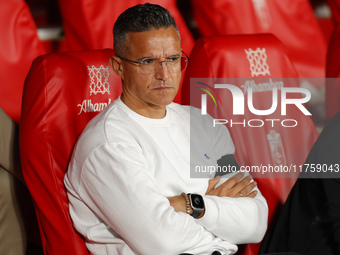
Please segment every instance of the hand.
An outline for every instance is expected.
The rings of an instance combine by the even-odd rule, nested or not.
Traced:
[[[209,184],[208,188],[206,192],[206,195],[210,195],[222,197],[230,197],[234,198],[239,197],[248,197],[253,198],[256,196],[257,192],[256,190],[252,190],[256,187],[257,183],[255,181],[251,182],[253,180],[251,176],[248,176],[244,178],[244,173],[240,172],[235,175],[226,181],[216,188],[215,188],[217,184],[220,180],[219,176],[213,179],[209,180]]]

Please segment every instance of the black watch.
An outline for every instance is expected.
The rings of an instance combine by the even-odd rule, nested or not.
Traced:
[[[193,194],[189,193],[187,194],[189,199],[191,208],[193,209],[193,213],[190,215],[195,218],[199,217],[204,210],[205,208],[204,201],[202,196],[198,194]]]

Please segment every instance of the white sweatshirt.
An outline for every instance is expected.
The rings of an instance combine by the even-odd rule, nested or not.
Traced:
[[[119,98],[87,124],[77,144],[64,180],[68,192],[70,214],[77,231],[84,236],[88,250],[95,255],[113,254],[126,255],[176,255],[186,252],[196,254],[209,254],[216,249],[223,254],[234,254],[237,250],[236,244],[258,242],[262,239],[267,227],[268,208],[265,200],[259,191],[255,198],[236,198],[209,196],[204,195],[208,186],[208,178],[212,178],[213,174],[203,173],[198,176],[203,178],[190,178],[190,164],[193,172],[196,165],[203,166],[217,165],[217,160],[224,155],[233,154],[235,149],[227,128],[223,125],[212,126],[212,121],[202,121],[196,109],[172,103],[167,108],[166,116],[162,119],[152,119],[141,116],[130,109]],[[182,192],[203,194],[206,210],[204,216],[198,220],[185,213],[177,212],[171,207],[167,197],[180,195]]]

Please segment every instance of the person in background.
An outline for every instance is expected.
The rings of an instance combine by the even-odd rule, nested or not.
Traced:
[[[25,212],[23,206],[30,197],[23,178],[20,165],[19,144],[18,140],[19,136],[19,126],[0,108],[0,254],[13,255],[26,255],[27,238],[25,220]]]
[[[38,224],[31,196],[26,186],[21,169],[19,147],[19,125],[12,120],[0,106],[0,254],[9,255],[25,255],[29,252],[35,252],[35,254],[42,254],[41,243],[39,233]]]
[[[340,157],[340,112],[338,112],[330,121],[322,131],[312,148],[296,183],[290,193],[276,224],[267,234],[260,248],[260,253],[277,252],[296,252],[308,255],[333,255],[340,254]]]

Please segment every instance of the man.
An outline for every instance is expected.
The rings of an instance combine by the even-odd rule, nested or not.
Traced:
[[[65,178],[65,182],[70,203],[70,213],[75,227],[85,238],[87,247],[92,254],[160,254],[164,255],[193,254],[232,254],[236,252],[238,243],[260,242],[266,230],[268,211],[266,202],[250,177],[245,177],[240,173],[225,182],[219,177],[210,180],[203,178],[190,178],[190,166],[195,164],[204,165],[217,165],[217,159],[224,163],[233,158],[234,146],[226,126],[215,128],[198,118],[199,112],[172,102],[178,90],[181,77],[181,70],[185,68],[185,56],[182,56],[179,33],[175,21],[167,10],[157,5],[145,4],[127,9],[117,20],[114,26],[114,42],[115,56],[111,57],[110,62],[115,73],[122,78],[123,91],[120,97],[94,118],[86,127],[77,144]],[[195,130],[196,135],[190,134],[190,117]],[[195,153],[190,153],[190,146]]]

